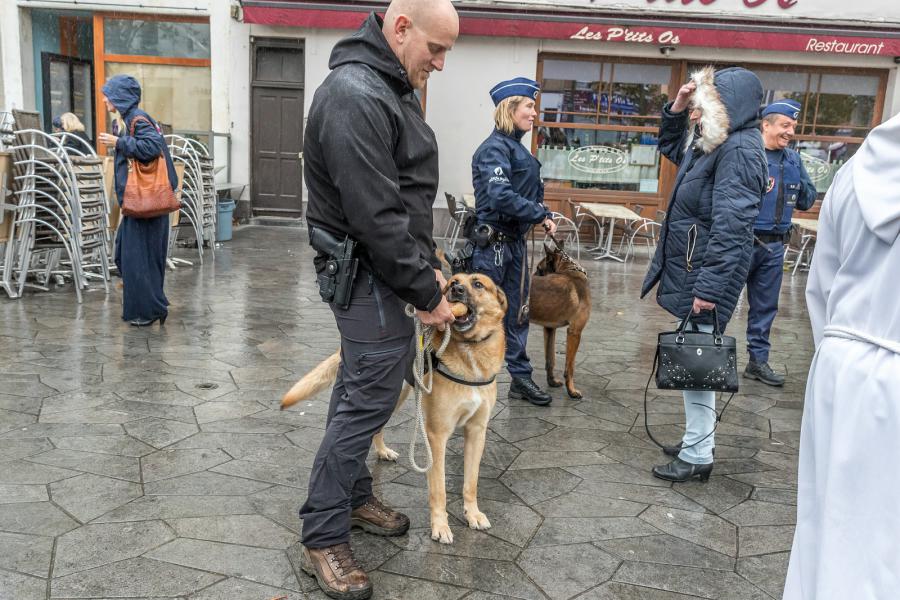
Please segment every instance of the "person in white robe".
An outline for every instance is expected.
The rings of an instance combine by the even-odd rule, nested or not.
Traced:
[[[900,598],[900,238],[900,114],[873,130],[854,157],[838,172],[822,206],[816,247],[805,292],[816,348],[808,378],[800,439],[797,521],[783,600],[894,600]]]

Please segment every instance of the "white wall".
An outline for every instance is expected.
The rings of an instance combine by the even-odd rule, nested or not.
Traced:
[[[477,148],[493,130],[493,104],[488,93],[498,82],[518,76],[535,77],[539,42],[535,40],[520,40],[505,38],[481,38],[462,36],[448,55],[444,71],[440,73],[433,73],[429,80],[426,105],[426,119],[435,132],[439,145],[440,167],[440,181],[437,205],[445,205],[443,191],[456,195],[472,191],[471,158]],[[530,137],[523,141],[530,148]]]
[[[0,109],[25,108],[25,95],[26,87],[23,78],[22,60],[23,56],[21,33],[21,23],[20,14],[24,13],[12,2],[0,2],[0,62],[2,62],[2,74],[3,78],[2,93],[0,97]]]

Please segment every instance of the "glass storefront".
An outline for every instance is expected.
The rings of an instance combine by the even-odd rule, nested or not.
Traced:
[[[698,63],[544,54],[539,56],[538,76],[542,85],[533,149],[541,164],[547,195],[550,200],[610,201],[629,204],[655,204],[664,209],[665,193],[674,176],[674,170],[656,151],[660,111],[677,90],[682,75],[706,66]],[[850,71],[820,67],[803,67],[744,64],[759,76],[765,90],[764,105],[786,97],[803,103],[794,144],[821,196],[828,189],[837,171],[857,151],[869,130],[880,122],[887,80],[886,72],[861,69]]]
[[[660,108],[669,100],[672,65],[647,62],[633,62],[597,57],[559,58],[541,57],[542,88],[535,142],[536,156],[542,163],[542,174],[549,193],[565,194],[572,191],[614,192],[655,196],[659,195],[660,157],[656,147]]]
[[[210,79],[210,67],[188,67],[169,65],[114,63],[106,63],[106,78],[119,74],[126,74],[135,77],[141,85],[142,93],[142,106],[157,120],[185,130],[209,130],[211,126]]]
[[[860,74],[841,73],[812,68],[777,68],[745,64],[759,76],[765,90],[764,105],[782,99],[790,99],[800,102],[803,108],[799,118],[793,147],[800,152],[805,167],[816,186],[821,198],[830,186],[835,174],[858,149],[869,130],[880,122],[879,98],[883,98],[883,76],[876,72]],[[691,70],[701,65],[690,65]]]
[[[211,127],[211,88],[210,33],[208,20],[204,18],[94,13],[94,29],[102,31],[102,44],[95,46],[95,63],[97,67],[97,97],[104,82],[114,75],[122,74],[134,76],[140,83],[142,90],[141,107],[157,120],[177,131],[208,132]],[[108,130],[108,115],[102,110],[97,110],[98,129]]]

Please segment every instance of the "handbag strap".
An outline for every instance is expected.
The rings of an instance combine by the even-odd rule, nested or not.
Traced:
[[[129,135],[134,138],[134,133],[136,122],[140,120],[145,121],[155,128],[154,124],[151,120],[146,117],[142,115],[136,115],[132,120],[129,129]]]
[[[676,447],[663,445],[654,437],[649,428],[648,415],[648,398],[649,386],[657,370],[659,359],[659,347],[657,347],[651,372],[644,390],[644,420],[645,430],[648,436],[653,443],[665,451],[673,452]],[[716,413],[716,419],[712,430],[705,436],[696,442],[687,446],[681,446],[680,450],[696,446],[710,437],[714,434],[729,404],[736,394],[732,393],[720,412]],[[705,408],[709,408],[704,405],[697,403],[692,403]],[[716,412],[713,407],[712,411]]]
[[[713,308],[714,325],[713,334],[715,337],[715,341],[716,345],[721,345],[723,337],[720,328],[717,307],[715,304]],[[683,342],[687,326],[695,316],[691,308],[689,309],[688,314],[685,318],[683,318],[678,329],[679,336],[675,341],[679,343],[679,339]]]

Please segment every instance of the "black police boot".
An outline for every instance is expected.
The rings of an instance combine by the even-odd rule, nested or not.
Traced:
[[[658,478],[669,481],[678,482],[684,482],[696,477],[705,482],[708,480],[713,469],[713,463],[705,464],[691,464],[676,457],[674,460],[666,465],[656,466],[652,469],[653,475]]]
[[[552,397],[537,386],[530,377],[513,377],[511,386],[509,392],[509,398],[518,399],[524,399],[535,405],[542,406],[548,405],[552,402]]]
[[[751,360],[747,365],[743,374],[744,378],[754,379],[771,386],[783,386],[785,380],[784,376],[779,375],[774,372],[767,362],[756,362]]]

